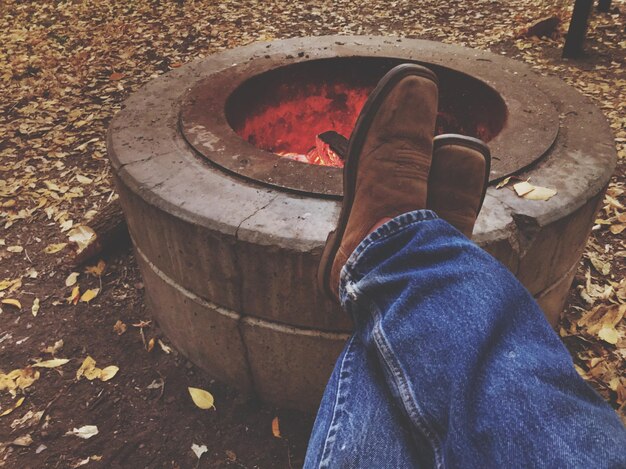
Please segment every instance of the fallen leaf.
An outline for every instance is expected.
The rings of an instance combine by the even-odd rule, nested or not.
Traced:
[[[534,190],[534,186],[526,181],[524,181],[514,185],[513,187],[518,196],[523,196],[528,193]]]
[[[83,466],[87,464],[91,461],[90,457],[87,457],[87,458],[74,462],[71,466],[72,469],[75,469],[79,467]]]
[[[30,446],[33,442],[33,440],[30,434],[26,434],[26,435],[21,436],[12,441],[11,444],[15,446],[26,447]]]
[[[553,197],[558,192],[554,189],[547,188],[538,186],[534,186],[533,190],[523,195],[524,198],[529,200],[546,201]]]
[[[214,399],[212,395],[208,392],[202,389],[193,387],[188,387],[189,394],[190,394],[195,405],[200,408],[206,410],[214,407]]]
[[[97,277],[100,277],[104,271],[106,264],[103,260],[99,260],[96,266],[88,266],[85,270],[86,273],[93,275]]]
[[[53,254],[59,252],[64,249],[67,245],[67,243],[54,243],[56,244],[51,244],[45,247],[43,251],[47,254]]]
[[[13,430],[21,428],[27,428],[39,423],[43,415],[44,411],[32,412],[34,411],[30,410],[20,418],[16,419],[12,422],[10,426]]]
[[[76,285],[72,290],[70,296],[66,299],[68,303],[76,305],[78,303],[80,296],[80,290],[78,285]]]
[[[62,358],[64,359],[54,359],[38,362],[32,365],[33,367],[48,368],[55,368],[63,365],[69,362],[71,360],[67,359]]]
[[[0,303],[13,306],[21,310],[22,307],[20,301],[16,299],[4,299],[0,301],[2,302]]]
[[[98,288],[94,289],[89,289],[84,292],[80,298],[80,301],[88,303],[92,300],[97,296],[99,292]]]
[[[496,185],[496,189],[499,189],[504,187],[510,182],[511,178],[510,175],[509,177],[507,177]]]
[[[191,447],[192,450],[198,459],[200,459],[204,453],[208,451],[208,449],[205,444],[200,446],[194,443]]]
[[[22,246],[14,245],[16,246],[11,246],[7,247],[7,251],[14,253],[19,253],[23,252],[24,248]]]
[[[40,307],[40,302],[39,298],[35,298],[35,300],[34,300],[31,308],[31,312],[34,317],[36,317],[39,311]]]
[[[170,354],[172,352],[172,348],[163,343],[160,339],[158,339],[158,343],[161,348],[166,354]]]
[[[99,377],[101,381],[105,382],[111,379],[116,375],[119,370],[118,366],[111,365],[102,369]]]
[[[86,425],[79,428],[74,428],[73,430],[66,432],[65,436],[66,435],[76,436],[83,439],[88,439],[98,434],[98,430],[97,426],[93,425]]]
[[[280,430],[279,425],[279,419],[276,415],[272,421],[272,433],[275,438],[281,438]]]
[[[64,342],[61,338],[60,340],[56,341],[53,346],[49,346],[44,349],[43,350],[44,353],[54,354],[62,348],[64,344]]]
[[[598,337],[606,342],[614,345],[618,343],[619,337],[618,331],[614,327],[608,326],[603,326],[598,333]]]
[[[57,192],[61,192],[62,191],[60,187],[56,184],[50,181],[46,180],[45,179],[44,183],[49,190]]]
[[[153,338],[151,338],[147,345],[147,351],[150,352],[153,350],[155,343],[155,339]]]
[[[611,267],[610,263],[606,262],[599,258],[596,254],[592,252],[587,252],[587,256],[592,264],[596,271],[604,276],[606,276],[610,273]]]
[[[76,284],[79,274],[78,272],[72,272],[66,279],[65,281],[65,285],[68,287],[74,286]]]
[[[109,80],[114,81],[121,80],[125,75],[116,71],[109,76]]]
[[[73,221],[71,220],[67,220],[61,223],[61,232],[63,232],[67,231],[72,228],[73,225]]]
[[[121,321],[122,320],[117,320],[117,321],[113,327],[113,330],[120,336],[126,332],[127,328],[126,324]]]
[[[21,396],[11,408],[7,409],[1,413],[0,412],[0,417],[2,417],[8,415],[16,409],[20,407],[24,401],[25,398]]]
[[[31,367],[25,367],[27,368],[13,370],[7,374],[0,373],[0,391],[4,390],[8,390],[11,395],[15,396],[17,389],[25,389],[32,385],[40,376],[39,371],[35,370]]]
[[[94,181],[93,180],[85,176],[78,174],[75,176],[77,181],[82,184],[90,184]]]
[[[89,373],[89,376],[93,376],[93,372],[96,368],[96,362],[91,356],[87,356],[76,373],[76,378],[77,380],[84,376],[90,380],[95,379],[87,376]]]
[[[514,185],[513,187],[518,196],[530,200],[537,200],[546,201],[558,193],[556,190],[538,186],[534,186],[527,181],[523,181]]]
[[[85,249],[96,236],[96,234],[93,229],[85,225],[78,225],[68,232],[68,237],[69,241],[77,245],[77,253],[79,253]]]
[[[21,278],[17,278],[15,279],[7,279],[0,281],[0,291],[3,291],[9,289],[10,292],[13,292],[21,288],[22,284]]]

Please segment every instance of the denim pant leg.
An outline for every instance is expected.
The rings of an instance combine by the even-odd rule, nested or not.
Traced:
[[[361,426],[351,433],[364,432],[372,438],[371,446],[387,445],[394,435],[384,430],[373,436],[372,428],[382,427],[374,417],[371,399],[363,399],[371,388],[381,407],[389,408],[384,399],[391,398],[410,422],[412,441],[417,443],[419,460],[414,466],[479,468],[490,467],[626,467],[626,432],[615,412],[577,374],[567,351],[531,296],[506,268],[430,211],[420,210],[399,216],[377,229],[360,244],[343,269],[340,290],[343,306],[356,320],[355,334],[368,354],[356,354],[351,364],[356,371],[366,366],[356,361],[374,355],[380,366],[380,373],[354,373],[344,383],[342,371],[336,368],[331,386],[343,388],[336,400],[353,412],[363,412],[363,418],[350,414]],[[333,417],[327,412],[319,416],[316,428],[328,425],[330,438]],[[348,467],[375,467],[356,463]],[[362,440],[351,444],[363,446]]]
[[[387,389],[377,358],[367,351],[357,336],[351,336],[337,362],[324,394],[309,442],[304,468],[309,469],[385,468],[406,469],[420,467],[417,447],[411,439],[412,435],[410,424]]]

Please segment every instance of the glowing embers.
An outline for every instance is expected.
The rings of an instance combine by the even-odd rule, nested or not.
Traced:
[[[325,83],[313,84],[309,83],[300,87],[298,92],[294,92],[294,86],[281,85],[275,99],[257,109],[242,119],[235,129],[242,138],[258,148],[274,153],[279,156],[310,164],[343,167],[343,158],[347,152],[347,142],[343,136],[349,137],[361,110],[374,86],[351,86],[344,83]],[[462,115],[457,115],[464,106],[457,101],[450,107],[445,98],[441,101],[436,124],[436,133],[457,133],[473,136],[488,142],[494,136],[489,126],[484,124],[482,116],[477,115],[478,108],[469,104]],[[337,142],[342,140],[345,147],[337,147]]]
[[[341,159],[331,148],[332,144],[324,141],[323,135],[333,131],[340,135],[349,136],[371,89],[367,87],[350,87],[344,83],[323,84],[306,86],[297,94],[289,92],[279,93],[281,99],[264,107],[257,112],[246,117],[240,127],[235,129],[240,136],[256,147],[293,159],[304,162],[329,166],[343,166]]]
[[[343,136],[334,131],[328,131],[315,136],[315,146],[309,150],[306,154],[302,154],[289,152],[277,152],[278,155],[287,158],[306,163],[326,166],[343,167],[343,162],[347,153],[348,147],[348,140]]]

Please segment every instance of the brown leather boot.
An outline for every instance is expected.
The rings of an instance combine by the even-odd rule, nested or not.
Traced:
[[[394,68],[383,77],[368,99],[358,119],[350,139],[343,177],[344,191],[343,205],[336,230],[329,234],[318,271],[318,284],[331,298],[338,299],[339,272],[355,248],[380,221],[414,210],[426,207],[428,174],[430,167],[438,97],[437,79],[434,73],[425,67],[412,64],[404,64]]]
[[[432,163],[428,186],[428,195],[427,208],[437,213],[439,217],[448,222],[470,239],[475,222],[484,200],[489,179],[491,160],[490,152],[485,143],[478,139],[456,134],[446,134],[435,137]]]

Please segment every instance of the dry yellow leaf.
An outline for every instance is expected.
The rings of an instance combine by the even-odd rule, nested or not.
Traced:
[[[496,185],[496,189],[499,189],[504,187],[510,182],[511,176],[507,177],[503,180],[501,181]]]
[[[31,310],[33,316],[36,317],[39,311],[40,307],[40,302],[39,298],[35,298],[32,305]]]
[[[619,337],[618,331],[614,327],[608,326],[603,326],[598,333],[598,337],[606,342],[614,345],[618,343]]]
[[[8,375],[1,373],[0,374],[0,391],[4,391],[6,390],[12,393],[13,395],[15,388],[16,390],[17,386],[13,378]]]
[[[611,233],[616,235],[622,233],[626,228],[626,224],[615,224],[617,225],[612,225],[608,228],[611,232]]]
[[[92,300],[97,296],[99,292],[98,288],[94,289],[89,289],[84,292],[80,298],[80,301],[88,303]]]
[[[558,193],[556,190],[538,186],[535,186],[527,181],[523,181],[514,185],[513,187],[518,196],[530,200],[537,200],[546,201]]]
[[[275,438],[281,438],[279,423],[279,420],[277,416],[272,420],[272,433]]]
[[[15,245],[17,246],[11,246],[7,247],[7,251],[14,253],[19,253],[23,252],[24,248],[21,246]]]
[[[94,181],[93,180],[85,176],[78,174],[76,175],[76,179],[79,183],[84,184],[90,184]]]
[[[155,343],[155,339],[153,338],[151,338],[148,343],[147,346],[147,351],[150,352],[153,350]]]
[[[32,436],[30,434],[26,434],[16,438],[11,443],[13,446],[26,447],[30,446],[33,442]]]
[[[58,358],[60,359],[54,359],[38,362],[32,365],[33,367],[48,368],[55,368],[63,365],[69,362],[71,360],[63,358]]]
[[[47,254],[53,254],[58,252],[64,249],[67,245],[67,243],[57,243],[46,246],[45,250],[43,251]]]
[[[22,307],[20,301],[16,299],[12,299],[8,298],[9,299],[2,299],[1,302],[3,304],[10,305],[15,307],[21,310]]]
[[[66,287],[70,287],[76,284],[79,274],[78,272],[73,272],[66,278],[65,283]]]
[[[523,196],[528,193],[532,191],[535,187],[531,184],[526,181],[524,181],[514,185],[513,187],[518,196]]]
[[[21,288],[22,284],[22,281],[20,277],[19,277],[15,279],[7,279],[0,281],[0,291],[9,290],[9,292],[14,292]]]
[[[534,186],[533,190],[523,195],[524,199],[533,200],[546,201],[553,197],[558,192],[554,189],[547,188],[538,186]]]
[[[109,380],[113,378],[117,373],[119,370],[118,366],[110,365],[101,370],[100,377],[99,375],[100,380],[104,382]]]
[[[68,303],[76,305],[78,303],[80,296],[80,290],[78,285],[76,285],[72,290],[70,296],[66,299]]]
[[[209,392],[199,388],[188,387],[189,394],[190,394],[195,405],[200,408],[205,410],[207,409],[214,408],[214,400],[213,396]]]
[[[21,279],[5,279],[1,281],[0,282],[0,291],[2,291],[10,288],[14,286],[17,281],[19,281],[21,287]]]
[[[76,373],[76,379],[78,380],[83,376],[87,377],[86,373],[92,374],[92,373],[95,368],[96,362],[91,356],[87,356]],[[92,378],[88,378],[89,380],[94,379]]]
[[[0,412],[0,417],[2,417],[8,415],[16,409],[20,407],[24,401],[25,398],[21,396],[11,408],[7,409],[1,413]]]
[[[40,376],[40,372],[31,368],[33,367],[28,367],[21,369],[13,370],[8,376],[14,380],[17,387],[23,389],[30,387]]]
[[[606,305],[602,304],[595,307],[591,310],[587,312],[578,320],[577,325],[582,328],[585,328],[589,334],[598,334],[601,329],[606,328],[615,328],[622,319],[626,313],[626,304],[616,305]]]
[[[44,183],[49,190],[57,192],[61,192],[61,188],[56,184],[50,181],[46,180],[45,179]]]

